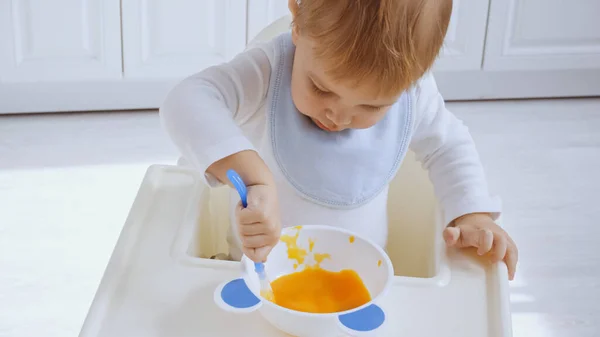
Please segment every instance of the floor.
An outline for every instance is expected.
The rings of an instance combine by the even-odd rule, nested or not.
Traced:
[[[145,170],[153,163],[173,163],[178,156],[160,127],[156,111],[16,116],[0,116],[0,336],[23,337],[66,337],[77,336]],[[469,125],[480,150],[493,190],[503,196],[505,204],[504,224],[519,245],[521,258],[517,278],[511,285],[514,332],[515,337],[594,337],[600,334],[600,260],[597,192],[600,188],[600,99],[450,103],[450,108]]]

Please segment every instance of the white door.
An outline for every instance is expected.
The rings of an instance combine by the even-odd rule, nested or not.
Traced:
[[[433,70],[440,71],[480,70],[482,63],[488,12],[489,0],[454,0],[451,20],[440,56],[436,62]]]
[[[172,79],[184,77],[208,67],[228,60],[244,49],[246,41],[246,1],[240,0],[122,0],[122,8],[124,75],[126,79]]]
[[[1,0],[0,5],[0,84],[36,82],[54,82],[92,80],[119,79],[122,75],[120,32],[120,0]]]
[[[491,0],[484,70],[562,70],[585,69],[600,69],[600,0]]]

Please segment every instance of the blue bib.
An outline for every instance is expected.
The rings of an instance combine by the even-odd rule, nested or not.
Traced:
[[[339,132],[327,132],[315,125],[311,119],[301,114],[294,105],[291,94],[291,84],[292,70],[295,48],[289,32],[277,37],[275,59],[271,75],[267,104],[271,143],[275,160],[287,181],[304,197],[316,203],[333,208],[352,208],[361,206],[375,197],[387,186],[398,170],[399,166],[407,151],[413,123],[411,99],[409,93],[403,93],[381,121],[367,129],[349,129]]]

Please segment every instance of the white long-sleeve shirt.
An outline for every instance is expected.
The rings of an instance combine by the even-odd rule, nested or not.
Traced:
[[[208,68],[183,80],[170,92],[160,109],[161,118],[168,133],[182,154],[184,160],[203,173],[213,163],[225,157],[244,150],[256,150],[263,158],[272,156],[271,149],[263,144],[268,137],[267,96],[275,52],[275,44],[271,41],[248,49],[229,62]],[[448,223],[460,216],[476,212],[490,212],[496,218],[500,212],[500,200],[490,195],[482,166],[473,141],[466,126],[447,110],[432,75],[428,73],[410,90],[415,118],[410,147],[428,171],[438,199],[444,211],[444,221]],[[382,246],[386,244],[387,230],[387,188],[367,204],[348,210],[333,209],[313,203],[299,195],[287,182],[281,171],[273,161],[266,160],[277,184],[283,227],[304,224],[325,224],[343,227],[371,239]],[[231,254],[235,258],[240,258],[239,239],[232,236],[229,241]],[[207,184],[214,186],[221,184],[209,175],[205,174]],[[231,213],[238,200],[234,194],[231,199]]]

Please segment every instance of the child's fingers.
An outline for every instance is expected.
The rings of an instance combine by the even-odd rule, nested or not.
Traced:
[[[255,248],[244,248],[242,251],[248,258],[254,262],[265,262],[259,254],[258,255]]]
[[[513,280],[516,273],[516,270],[518,258],[518,251],[515,244],[511,241],[507,247],[506,256],[505,254],[504,260],[508,268],[509,280]]]
[[[449,227],[444,230],[444,240],[448,246],[454,246],[458,248],[462,248],[473,247],[477,248],[477,254],[483,255],[490,251],[494,246],[494,233],[488,229],[480,229],[469,226],[459,227]],[[505,255],[502,255],[501,259]]]
[[[478,247],[477,251],[478,255],[483,255],[489,252],[492,248],[494,244],[494,234],[490,230],[484,229],[479,229],[477,235],[477,240],[476,247]]]
[[[244,247],[249,248],[259,248],[269,244],[270,243],[270,239],[268,235],[264,234],[260,234],[256,235],[242,236],[241,240]]]
[[[492,248],[493,242],[493,233],[488,230],[481,230],[471,226],[459,226],[455,227],[448,227],[444,232],[444,239],[449,246],[454,246],[458,248],[476,247],[480,255],[487,253]]]
[[[248,258],[254,262],[266,262],[268,254],[269,254],[273,247],[269,246],[262,246],[264,247],[252,248],[243,248],[243,252]]]
[[[241,224],[238,226],[239,230],[239,233],[243,236],[251,236],[261,234],[266,234],[267,232],[267,226],[263,223],[254,223],[250,224]]]
[[[274,247],[270,246],[264,246],[255,249],[255,255],[256,257],[259,262],[266,262],[267,260],[268,255],[272,249]]]
[[[443,237],[445,241],[448,246],[455,246],[458,241],[460,237],[460,231],[458,228],[452,227],[448,227],[444,230],[443,235]]]
[[[473,234],[478,231],[472,229],[456,227],[447,227],[444,232],[444,238],[449,246],[453,246],[459,248],[474,247],[478,247],[476,238],[475,240]]]
[[[496,234],[494,238],[494,244],[491,256],[493,262],[497,262],[502,261],[507,253],[507,250],[508,242],[505,235],[501,234]]]
[[[249,224],[262,222],[266,221],[268,216],[264,210],[260,208],[243,208],[240,202],[236,210],[235,214],[238,220],[238,223],[243,224]]]

